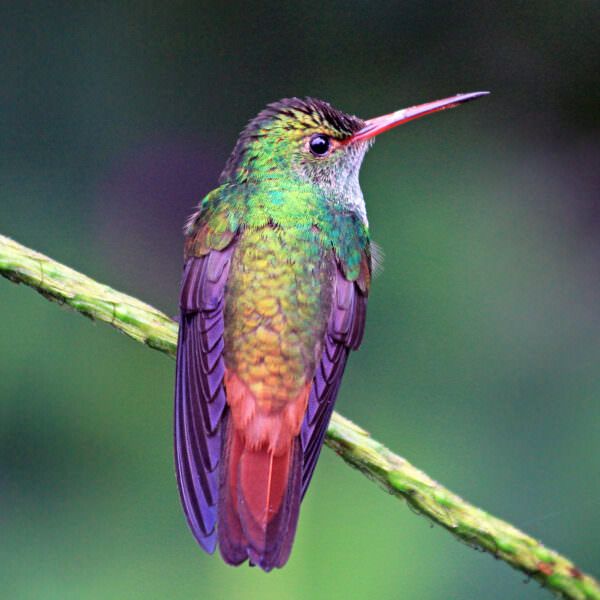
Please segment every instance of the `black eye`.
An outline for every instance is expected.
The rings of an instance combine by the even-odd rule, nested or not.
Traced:
[[[324,156],[329,150],[331,145],[329,137],[323,134],[316,134],[311,137],[309,142],[309,146],[311,151],[313,155],[318,156]]]

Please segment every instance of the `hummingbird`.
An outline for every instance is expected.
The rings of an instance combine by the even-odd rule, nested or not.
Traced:
[[[406,122],[481,97],[488,92],[474,92],[415,106],[367,120],[347,114],[316,98],[287,98],[266,106],[242,131],[221,175],[218,187],[205,196],[185,226],[184,264],[180,294],[180,324],[177,353],[174,412],[175,464],[180,497],[190,529],[202,548],[212,554],[218,544],[224,562],[236,566],[246,561],[267,571],[284,566],[291,552],[301,503],[313,475],[350,351],[359,348],[364,333],[367,301],[377,252],[370,235],[359,172],[363,158],[377,135]]]

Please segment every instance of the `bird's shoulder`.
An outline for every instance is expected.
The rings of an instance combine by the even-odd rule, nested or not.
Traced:
[[[340,269],[347,280],[356,282],[362,293],[367,294],[369,290],[373,265],[371,244],[368,225],[357,213],[345,211],[332,212],[332,225],[330,229],[331,240]]]
[[[212,250],[223,250],[232,242],[240,226],[244,211],[244,199],[239,189],[233,186],[223,185],[209,192],[203,199],[196,210],[189,218],[184,228],[185,241],[184,252],[185,258],[204,256]]]

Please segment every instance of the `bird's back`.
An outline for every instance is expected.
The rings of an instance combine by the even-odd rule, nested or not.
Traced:
[[[282,228],[268,224],[260,228],[247,228],[240,233],[231,261],[225,305],[225,384],[230,412],[227,436],[227,459],[229,477],[221,483],[219,536],[221,551],[228,562],[236,563],[247,558],[263,566],[283,564],[287,559],[298,515],[302,481],[302,454],[300,436],[316,365],[321,355],[328,318],[331,310],[334,263],[333,251],[319,244],[316,238],[294,227]]]
[[[227,369],[243,381],[254,400],[252,410],[260,414],[278,414],[290,407],[305,391],[312,378],[319,357],[331,304],[334,261],[333,250],[325,248],[314,238],[292,228],[286,229],[267,225],[261,228],[244,230],[240,235],[233,256],[227,287],[225,310],[225,360]],[[277,432],[263,432],[254,441],[268,437],[271,448],[278,447]],[[241,423],[243,419],[232,409],[235,420]],[[294,424],[290,432],[297,435],[299,425]],[[243,413],[251,411],[248,406]]]

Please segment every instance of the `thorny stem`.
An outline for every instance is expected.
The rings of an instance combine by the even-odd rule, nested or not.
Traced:
[[[468,503],[374,439],[364,430],[339,414],[334,413],[327,434],[326,444],[347,462],[391,494],[406,501],[419,513],[442,526],[463,542],[486,551],[540,582],[548,590],[562,597],[579,600],[588,599],[600,600],[600,585],[595,579],[579,570],[570,560],[509,524]],[[0,274],[16,283],[25,283],[49,299],[69,306],[88,317],[108,323],[134,339],[173,357],[176,351],[177,324],[165,314],[133,297],[121,293],[20,244],[0,234]]]

